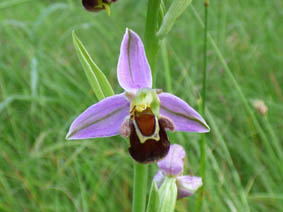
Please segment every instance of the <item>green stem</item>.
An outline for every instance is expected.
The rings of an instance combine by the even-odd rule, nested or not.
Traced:
[[[158,30],[159,12],[160,4],[161,0],[148,0],[148,5],[146,21],[145,30],[145,38],[144,36],[145,44],[145,49],[146,53],[152,73],[154,77],[155,75],[155,66],[157,54],[159,47],[159,41],[156,36],[157,28]],[[133,197],[132,212],[144,212],[146,205],[147,184],[148,176],[148,165],[139,164],[135,162],[134,165],[134,176]],[[152,82],[155,82],[155,77]]]
[[[203,55],[203,72],[202,91],[201,95],[202,97],[201,112],[203,117],[205,117],[205,113],[206,95],[206,90],[207,70],[207,36],[208,8],[208,1],[205,1],[204,6],[204,15],[205,13],[204,22],[204,36]],[[206,157],[206,151],[205,134],[202,134],[201,141],[201,166],[200,171],[203,183],[203,185],[200,191],[198,206],[199,206],[199,211],[201,211],[202,207],[203,200],[204,194],[204,188],[206,179],[205,177]]]
[[[161,0],[148,0],[148,4],[146,20],[145,31],[145,49],[146,53],[152,73],[152,77],[153,76],[155,76],[155,69],[156,59],[159,48],[159,40],[156,35],[158,29],[159,13],[160,4]],[[154,77],[153,84],[154,86],[155,82],[155,77]]]
[[[145,211],[146,201],[147,188],[148,172],[148,165],[145,165],[134,162],[134,178],[133,197],[132,212],[143,212]]]
[[[202,106],[201,111],[203,115],[205,115],[205,111],[206,97],[206,89],[207,71],[207,37],[207,33],[208,11],[208,2],[207,0],[204,4],[204,11],[205,16],[204,23],[204,37],[203,54],[203,73],[202,90]]]

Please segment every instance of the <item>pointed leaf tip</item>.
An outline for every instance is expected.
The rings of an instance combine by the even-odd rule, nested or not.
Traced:
[[[175,23],[177,19],[184,11],[190,4],[192,0],[173,0],[168,11],[163,19],[162,23],[157,33],[157,36],[160,38],[164,38],[170,31]]]
[[[99,68],[94,62],[87,51],[83,44],[79,39],[76,34],[74,30],[72,32],[73,41],[76,52],[80,61],[82,65],[88,80],[96,96],[97,96],[98,100],[101,100],[108,96],[110,96],[114,95],[114,92],[109,82],[103,73]]]

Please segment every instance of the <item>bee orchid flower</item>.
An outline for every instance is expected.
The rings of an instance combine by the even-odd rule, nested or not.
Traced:
[[[152,89],[152,81],[151,70],[145,54],[143,43],[137,34],[131,30],[127,29],[123,38],[120,50],[120,55],[118,63],[117,72],[118,79],[120,86],[124,89],[123,93],[108,97],[91,106],[75,119],[71,126],[67,135],[67,139],[71,140],[76,139],[85,139],[114,136],[119,134],[130,138],[130,144],[129,151],[132,157],[137,161],[141,163],[146,163],[160,160],[167,155],[170,145],[166,132],[166,130],[204,133],[209,131],[209,127],[201,116],[183,100],[172,94],[163,92],[159,89]]]

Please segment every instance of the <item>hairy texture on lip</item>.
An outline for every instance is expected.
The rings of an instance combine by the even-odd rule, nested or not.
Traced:
[[[130,121],[130,127],[131,131],[130,138],[130,145],[129,152],[132,157],[138,162],[143,163],[148,163],[158,161],[165,157],[169,151],[170,143],[169,141],[165,130],[161,123],[159,121],[160,129],[159,133],[160,139],[161,140],[155,141],[157,140],[149,139],[147,140],[143,143],[140,142],[136,132],[135,125],[134,127],[133,121]]]

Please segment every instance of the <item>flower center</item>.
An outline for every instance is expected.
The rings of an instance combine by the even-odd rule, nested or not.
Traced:
[[[158,90],[146,88],[142,88],[144,89],[140,89],[137,93],[131,100],[130,108],[130,112],[131,116],[135,117],[135,113],[142,113],[142,112],[147,110],[150,109],[153,114],[159,118],[160,101],[158,96],[157,93],[161,91]]]

